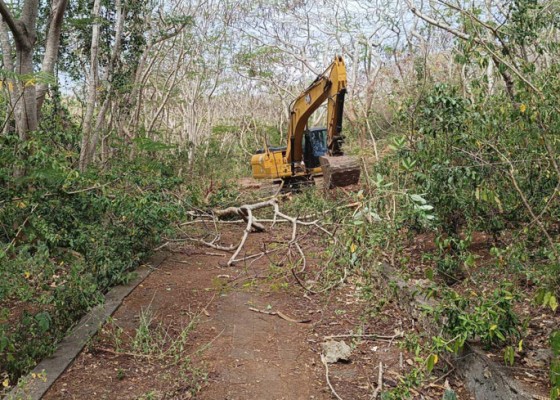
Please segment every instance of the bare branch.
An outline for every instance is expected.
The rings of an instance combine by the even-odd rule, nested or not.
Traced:
[[[12,14],[3,0],[0,0],[0,14],[3,20],[8,26],[13,35],[16,41],[20,40],[24,40],[24,35],[22,30],[16,19],[14,18]]]

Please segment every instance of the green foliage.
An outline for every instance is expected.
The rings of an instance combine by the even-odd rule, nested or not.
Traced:
[[[444,333],[449,340],[437,337],[433,338],[435,352],[452,351],[456,352],[462,348],[467,340],[477,340],[487,347],[502,345],[511,343],[516,344],[521,337],[522,331],[522,326],[516,313],[513,308],[514,301],[516,297],[509,289],[508,285],[504,284],[499,288],[494,290],[490,296],[486,297],[477,295],[473,292],[470,296],[464,296],[453,290],[449,289],[442,290],[440,303],[433,308],[427,308],[426,311],[434,317],[438,323],[442,323]]]
[[[403,377],[399,383],[396,388],[386,391],[381,394],[381,400],[398,400],[412,398],[412,389],[418,386],[422,383],[424,379],[424,375],[421,369],[415,368]]]
[[[455,87],[440,83],[416,101],[414,114],[402,113],[401,118],[409,127],[408,143],[395,142],[392,147],[401,166],[400,173],[407,181],[416,186],[415,190],[425,194],[426,200],[432,205],[444,232],[454,236],[465,226],[496,234],[508,226],[526,221],[531,217],[518,195],[512,188],[510,163],[515,167],[514,176],[533,208],[539,210],[554,191],[559,178],[552,170],[547,151],[542,143],[543,139],[542,125],[538,126],[539,115],[527,105],[531,96],[524,94],[525,99],[520,99],[522,107],[513,106],[506,98],[494,97],[491,104],[471,104],[460,95]],[[507,130],[503,129],[504,120],[509,125]],[[547,113],[546,120],[556,118]],[[392,163],[394,159],[390,157],[385,163]],[[408,105],[402,109],[411,109]]]
[[[560,398],[560,331],[556,330],[551,333],[550,340],[553,356],[550,368],[551,394],[550,398],[554,400]]]
[[[450,285],[460,282],[464,276],[465,270],[474,265],[475,260],[475,256],[468,250],[472,239],[470,235],[466,235],[465,238],[445,237],[439,236],[435,238],[435,242],[437,249],[436,264],[438,272],[446,283]]]
[[[0,137],[0,368],[0,374],[9,373],[11,382],[34,366],[36,361],[50,354],[71,325],[87,310],[102,300],[102,296],[111,286],[128,281],[134,269],[151,251],[165,234],[170,234],[170,224],[181,218],[187,200],[181,201],[171,192],[179,190],[183,181],[174,175],[173,158],[166,162],[142,160],[124,163],[105,171],[92,169],[86,174],[79,174],[72,168],[77,156],[73,149],[76,138],[72,130],[60,130],[53,133],[34,132],[26,143],[21,143],[17,137],[9,135]],[[26,169],[26,176],[16,179],[13,174],[14,164]],[[23,159],[18,156],[19,152],[26,152],[27,158]],[[22,313],[13,313],[15,303]]]

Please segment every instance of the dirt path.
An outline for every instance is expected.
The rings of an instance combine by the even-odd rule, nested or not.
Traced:
[[[247,307],[252,306],[265,309],[268,305],[275,309],[284,303],[282,298],[272,299],[268,296],[251,293],[233,292],[220,300],[217,306],[217,314],[212,328],[223,333],[207,353],[204,359],[213,366],[214,373],[211,384],[198,398],[203,399],[291,399],[330,398],[323,395],[321,380],[316,375],[316,355],[309,349],[305,339],[310,332],[309,327],[289,322],[276,317],[251,311]]]
[[[253,312],[250,308],[278,310],[296,319],[310,318],[307,305],[286,286],[277,286],[270,274],[268,261],[263,259],[250,265],[236,268],[222,268],[226,258],[219,252],[210,252],[206,249],[184,246],[179,253],[174,253],[133,292],[128,296],[115,314],[112,322],[106,325],[92,344],[82,352],[71,366],[56,382],[47,394],[45,399],[84,399],[93,397],[103,399],[174,398],[227,399],[325,399],[331,398],[325,387],[322,367],[319,357],[309,345],[308,337],[313,335],[313,324],[289,322],[276,316]],[[151,318],[150,325],[153,337],[160,331],[175,339],[196,317],[197,325],[185,341],[181,358],[188,361],[187,366],[170,365],[172,359],[159,357],[157,352],[138,355],[138,330],[148,309]],[[268,234],[253,234],[247,246],[247,251],[256,251],[264,240],[276,240]],[[162,339],[162,346],[169,346],[173,339]],[[230,237],[233,242],[239,233],[233,232]],[[146,343],[157,348],[158,342]]]
[[[364,289],[351,281],[319,295],[306,294],[291,275],[290,260],[283,251],[233,267],[224,267],[230,254],[188,244],[174,249],[165,262],[131,293],[100,333],[55,383],[44,398],[49,399],[141,399],[266,400],[333,399],[320,358],[321,344],[326,336],[353,333],[375,333],[388,336],[404,331],[421,333],[413,321],[404,315],[390,293],[379,292],[375,298],[365,298],[360,294]],[[383,384],[385,390],[397,387],[411,370],[413,356],[396,340],[347,339],[353,349],[350,363],[329,365],[330,380],[338,394],[345,400],[370,399],[377,385],[379,365],[383,365]],[[311,284],[320,275],[330,274],[336,282],[336,271],[325,271],[325,254],[320,233],[302,232],[301,245],[307,256],[307,270],[299,278]],[[286,227],[269,232],[251,234],[245,248],[246,255],[284,245],[291,234]],[[230,226],[222,232],[221,243],[237,243],[243,227]],[[443,386],[434,385],[421,393],[412,391],[412,398],[441,398]],[[250,309],[279,312],[296,321],[309,320],[305,323],[290,322],[277,316],[254,311]]]

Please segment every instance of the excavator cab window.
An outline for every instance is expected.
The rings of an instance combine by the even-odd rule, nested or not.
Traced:
[[[307,169],[318,168],[320,165],[319,157],[325,155],[327,152],[327,128],[312,128],[305,132],[304,141],[304,162]]]

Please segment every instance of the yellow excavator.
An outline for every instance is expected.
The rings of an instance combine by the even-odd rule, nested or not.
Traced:
[[[342,130],[343,109],[347,83],[346,68],[342,57],[336,56],[330,66],[290,104],[290,117],[286,147],[270,147],[265,143],[264,149],[258,150],[251,160],[253,179],[270,179],[283,182],[289,186],[297,186],[305,182],[313,181],[313,177],[323,175],[325,188],[330,188],[350,185],[359,182],[360,170],[359,164],[355,158],[344,156],[341,148],[344,141]],[[327,100],[327,128],[307,128],[309,117]]]

